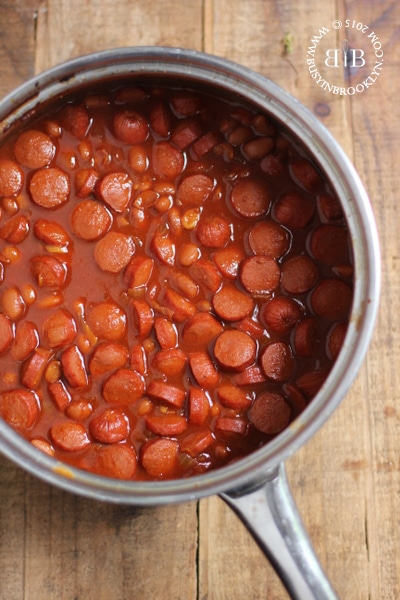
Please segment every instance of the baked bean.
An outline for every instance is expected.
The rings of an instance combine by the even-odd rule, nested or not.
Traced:
[[[39,206],[49,209],[57,208],[67,201],[70,193],[70,185],[69,176],[58,167],[37,170],[30,179],[29,189],[33,202]]]
[[[187,422],[185,416],[173,413],[166,413],[168,414],[148,415],[145,419],[146,428],[150,430],[153,433],[160,436],[174,436],[183,433],[187,427]]]
[[[87,324],[94,334],[99,338],[113,342],[118,341],[123,338],[126,332],[127,320],[125,311],[116,303],[112,301],[108,301],[92,305],[89,306],[86,314]]]
[[[80,198],[84,199],[94,192],[97,182],[99,178],[99,174],[97,170],[93,168],[86,168],[78,171],[75,175],[75,179],[74,184],[76,195]]]
[[[152,363],[153,367],[168,377],[169,376],[177,375],[182,373],[186,364],[186,355],[178,348],[159,350],[154,356]]]
[[[298,230],[303,229],[311,220],[315,211],[315,207],[312,201],[297,192],[288,192],[276,200],[273,207],[273,213],[276,220],[281,224],[291,229]]]
[[[312,317],[307,317],[298,322],[294,330],[293,344],[296,354],[302,357],[312,357],[316,351],[318,340],[318,336],[316,320]]]
[[[192,264],[189,269],[189,273],[200,286],[212,292],[216,292],[220,288],[222,281],[222,277],[215,264],[211,260],[201,258]]]
[[[162,138],[167,138],[170,132],[171,122],[171,115],[168,109],[162,101],[156,101],[151,108],[149,118],[150,125],[152,129],[156,134]]]
[[[162,438],[158,437],[148,441],[142,446],[140,456],[141,463],[146,472],[151,476],[157,478],[164,478],[172,475],[177,467],[178,462],[179,446],[178,441],[168,438]]]
[[[71,214],[71,227],[74,234],[81,239],[88,241],[96,240],[105,235],[111,227],[112,221],[112,217],[107,208],[97,201],[88,199],[82,201],[75,206]]]
[[[5,352],[9,348],[14,337],[13,325],[11,319],[3,313],[0,313],[0,353]]]
[[[11,354],[14,360],[21,361],[25,360],[37,347],[39,344],[39,336],[37,328],[34,322],[25,320],[21,320],[16,324],[15,335],[11,348]],[[2,332],[1,321],[1,317],[4,315],[0,315],[0,339],[7,340],[6,332]],[[2,350],[2,344],[0,344],[0,353]]]
[[[62,450],[70,452],[75,452],[80,451],[87,447],[90,443],[85,427],[80,423],[65,420],[56,423],[50,428],[50,433],[53,443]]]
[[[313,233],[310,240],[310,248],[313,255],[317,260],[329,266],[341,265],[349,262],[348,239],[347,232],[341,227],[333,225],[322,224]]]
[[[108,444],[117,443],[126,440],[130,431],[129,420],[122,410],[115,408],[108,408],[90,422],[89,429],[90,433],[97,441]]]
[[[290,164],[290,170],[293,177],[302,187],[308,191],[315,191],[320,184],[320,178],[316,170],[307,159],[302,158],[295,161]]]
[[[15,157],[20,164],[31,169],[39,169],[50,164],[55,155],[56,149],[50,137],[41,131],[35,130],[27,130],[29,131],[22,132],[17,139],[14,147]]]
[[[128,361],[128,350],[125,346],[111,342],[101,342],[96,345],[90,358],[89,365],[89,370],[92,376],[96,378],[101,376],[106,373],[124,367]]]
[[[270,191],[265,182],[261,180],[249,178],[245,178],[239,181],[232,190],[231,195],[231,202],[234,209],[242,216],[246,218],[251,218],[258,217],[266,213],[270,207],[271,197]]]
[[[223,406],[237,411],[241,411],[246,410],[250,407],[252,403],[252,399],[246,392],[241,389],[230,383],[224,383],[219,385],[216,389],[217,398]]]
[[[171,274],[170,283],[176,290],[181,293],[186,297],[191,300],[195,299],[199,293],[199,287],[195,281],[189,276],[183,273],[175,272]]]
[[[329,358],[335,361],[343,345],[347,331],[348,325],[345,321],[334,325],[329,332],[326,346],[326,350]]]
[[[218,382],[220,378],[220,375],[209,355],[208,352],[198,351],[189,353],[189,362],[192,373],[198,385],[207,390],[213,388]]]
[[[69,385],[74,388],[84,388],[88,386],[89,382],[83,355],[76,345],[72,345],[65,349],[61,355],[61,362],[64,375],[67,380]]]
[[[231,230],[228,221],[223,217],[214,214],[213,216],[200,219],[196,231],[197,238],[202,245],[208,248],[222,248],[227,244],[231,236]]]
[[[242,151],[245,157],[251,160],[258,160],[262,158],[273,150],[274,146],[274,141],[272,137],[259,137],[244,143]]]
[[[294,294],[301,294],[310,290],[317,282],[319,273],[317,267],[310,257],[303,255],[297,255],[290,258],[283,262],[281,269],[282,273],[281,283],[286,292]]]
[[[31,444],[36,448],[49,456],[55,457],[55,451],[53,447],[48,441],[41,439],[31,439]]]
[[[31,261],[31,268],[32,274],[35,278],[39,287],[42,288],[61,288],[66,283],[68,272],[66,264],[53,256],[45,255],[40,255],[32,258]]]
[[[106,175],[97,182],[97,191],[100,198],[107,206],[117,212],[123,212],[128,206],[131,198],[132,190],[132,182],[127,173],[121,172],[114,172]]]
[[[86,107],[80,104],[68,104],[61,110],[61,125],[77,138],[83,138],[87,132],[90,126],[90,119]]]
[[[1,307],[5,315],[12,321],[17,321],[23,318],[26,312],[26,305],[23,299],[19,289],[15,287],[11,287],[5,290],[4,290],[1,296]]]
[[[94,467],[95,472],[101,475],[115,478],[123,480],[129,480],[134,477],[137,467],[137,459],[136,454],[131,447],[118,443],[100,447],[97,452],[97,461]]]
[[[182,329],[181,338],[183,343],[195,348],[205,347],[214,340],[213,339],[223,331],[223,326],[215,317],[208,313],[197,313],[187,319]]]
[[[154,172],[158,177],[172,179],[178,176],[182,171],[184,167],[184,157],[182,151],[168,142],[159,142],[153,146],[152,160],[152,164]]]
[[[263,306],[262,319],[268,330],[277,333],[283,334],[291,331],[301,317],[302,311],[301,305],[289,297],[285,296],[276,296]]]
[[[123,270],[128,264],[135,251],[135,245],[132,237],[125,234],[114,231],[108,231],[96,244],[94,250],[94,257],[97,264],[101,270],[111,273],[117,273]]]
[[[71,419],[78,421],[84,421],[90,417],[93,411],[93,407],[90,401],[83,398],[79,398],[81,399],[74,400],[69,404],[65,410],[66,415]]]
[[[249,231],[248,238],[249,245],[253,253],[257,255],[264,255],[276,259],[282,257],[288,250],[290,246],[290,236],[289,231],[280,225],[272,221],[261,221],[253,225]]]
[[[113,129],[116,137],[123,142],[134,145],[143,143],[148,138],[148,124],[145,118],[141,115],[134,111],[128,109],[116,113],[113,120]]]
[[[254,304],[252,298],[242,292],[232,284],[224,284],[214,295],[212,300],[214,310],[220,318],[229,321],[239,321],[247,317],[253,312]]]
[[[71,402],[71,396],[66,387],[62,381],[56,381],[49,384],[48,389],[50,396],[57,407],[60,411],[64,411]]]
[[[247,258],[241,262],[239,274],[242,285],[251,295],[267,295],[276,289],[279,283],[281,275],[280,268],[276,261],[268,256],[256,255]]]
[[[65,309],[59,309],[45,320],[42,327],[42,342],[47,348],[56,349],[72,344],[75,338],[77,331],[75,320],[71,313]]]
[[[248,127],[243,126],[239,125],[239,126],[234,128],[227,136],[227,139],[230,144],[237,146],[243,145],[249,140],[250,140],[253,134],[252,130]]]
[[[5,224],[0,228],[0,236],[6,241],[11,244],[18,244],[22,242],[28,236],[30,229],[30,222],[28,218],[23,215],[17,215],[11,219]]]
[[[49,221],[44,219],[38,219],[34,224],[34,232],[35,236],[43,242],[48,245],[57,246],[67,246],[71,242],[70,238],[63,227],[58,223],[53,221]]]
[[[311,305],[316,314],[333,321],[347,320],[351,306],[352,300],[352,292],[349,286],[341,280],[333,278],[329,278],[321,281],[316,287],[312,293],[311,298]]]
[[[185,391],[182,389],[168,383],[161,381],[151,380],[148,384],[147,389],[147,393],[150,397],[165,403],[172,406],[176,408],[182,408],[185,398]]]
[[[214,188],[214,181],[209,176],[199,173],[197,174],[189,175],[181,181],[177,189],[177,193],[176,198],[179,203],[184,206],[202,206],[208,199]]]
[[[261,366],[264,373],[267,378],[279,382],[283,382],[288,380],[294,371],[294,358],[290,346],[283,342],[274,342],[267,345],[262,352],[260,358]]]
[[[10,425],[17,428],[30,429],[34,424],[40,412],[40,404],[37,394],[32,391],[19,388],[0,393],[0,416]]]
[[[141,374],[131,369],[125,368],[118,369],[107,378],[103,385],[102,394],[106,402],[112,403],[129,404],[133,403],[141,397],[145,390],[145,386],[143,378]]]
[[[226,370],[241,371],[255,362],[257,348],[256,343],[247,333],[233,329],[223,331],[217,338],[214,347],[214,354],[215,358],[221,367]]]
[[[205,423],[210,412],[210,402],[204,390],[193,386],[189,388],[188,402],[189,410],[189,414],[188,418],[190,424],[200,426]]]
[[[26,388],[34,390],[34,389],[38,388],[42,381],[47,366],[53,356],[53,352],[40,346],[39,345],[23,364],[21,382]]]
[[[245,256],[244,249],[234,243],[216,251],[213,258],[218,268],[222,275],[230,279],[236,279],[241,261],[244,260]]]
[[[181,245],[178,254],[178,259],[181,266],[186,266],[186,267],[191,265],[200,258],[201,254],[200,248],[196,244],[192,243],[187,243]]]
[[[141,174],[145,172],[148,166],[148,159],[146,151],[144,147],[140,145],[136,145],[129,149],[128,158],[129,166],[135,171]]]
[[[23,185],[24,179],[23,171],[22,170],[17,163],[9,159],[0,159],[0,196],[12,196],[18,194],[21,190]]]
[[[250,421],[258,430],[269,435],[275,435],[280,432],[288,425],[291,413],[290,408],[282,395],[266,391],[258,395],[248,413]]]

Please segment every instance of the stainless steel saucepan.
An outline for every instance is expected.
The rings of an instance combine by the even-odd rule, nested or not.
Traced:
[[[0,102],[0,138],[22,117],[49,100],[101,81],[130,77],[183,77],[195,85],[205,85],[225,94],[238,94],[276,119],[304,144],[329,180],[341,203],[350,230],[355,267],[355,287],[350,323],[343,348],[330,374],[320,391],[303,413],[285,430],[270,443],[247,457],[220,469],[187,479],[157,482],[133,482],[116,480],[90,474],[58,462],[33,447],[0,419],[0,451],[30,473],[59,488],[98,500],[123,504],[147,506],[192,500],[218,493],[241,518],[273,565],[292,598],[300,600],[332,600],[337,597],[319,563],[299,517],[286,480],[284,460],[303,445],[323,424],[344,397],[355,377],[367,350],[377,311],[380,288],[380,259],[378,238],[368,197],[352,165],[331,135],[305,107],[269,80],[243,67],[223,59],[189,50],[157,47],[138,47],[117,49],[81,57],[51,69],[22,85]]]

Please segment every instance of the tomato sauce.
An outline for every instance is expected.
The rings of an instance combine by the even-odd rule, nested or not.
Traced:
[[[47,108],[10,133],[0,148],[0,416],[36,447],[62,461],[88,471],[122,479],[169,479],[196,475],[246,456],[278,435],[306,407],[325,380],[343,344],[353,297],[353,268],[349,235],[341,208],[329,184],[307,153],[275,121],[237,99],[232,102],[203,90],[123,83],[88,92],[84,90]]]

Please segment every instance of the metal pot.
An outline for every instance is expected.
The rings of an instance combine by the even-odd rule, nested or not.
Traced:
[[[378,307],[380,284],[380,263],[378,238],[368,197],[353,167],[337,143],[311,113],[292,97],[269,80],[243,67],[223,59],[189,50],[155,47],[117,49],[85,56],[57,66],[27,82],[0,102],[0,137],[22,117],[52,99],[99,81],[130,77],[183,77],[193,84],[211,86],[218,93],[240,95],[280,122],[306,147],[327,177],[341,202],[351,235],[355,267],[355,285],[352,312],[344,346],[330,374],[320,391],[307,408],[291,425],[267,445],[245,458],[223,468],[188,479],[158,482],[128,482],[96,476],[60,463],[37,450],[0,419],[0,451],[10,459],[34,475],[62,489],[98,500],[116,503],[146,506],[197,499],[212,494],[219,494],[242,519],[277,571],[293,599],[333,599],[337,597],[321,568],[295,507],[285,475],[284,460],[306,442],[322,425],[343,398],[356,375],[368,347]]]

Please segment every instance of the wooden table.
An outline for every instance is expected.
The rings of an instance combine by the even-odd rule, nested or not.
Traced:
[[[347,600],[387,600],[400,598],[400,296],[400,243],[398,210],[400,122],[399,44],[400,6],[395,0],[296,0],[150,0],[3,0],[0,5],[0,94],[5,94],[29,77],[65,59],[105,48],[133,45],[164,45],[194,48],[227,57],[270,77],[304,103],[332,132],[356,166],[370,195],[381,236],[383,291],[378,321],[371,347],[357,380],[338,410],[317,435],[287,463],[293,493],[318,554],[340,597]],[[33,478],[5,459],[0,457],[0,600],[114,600],[195,600],[283,599],[288,597],[275,574],[243,526],[217,496],[184,505],[145,509],[110,506],[61,492]],[[322,27],[327,27],[340,45],[345,36],[363,47],[379,41],[384,52],[383,67],[369,88],[345,95],[327,91],[317,84],[306,61],[308,49]],[[336,68],[342,86],[350,86],[360,81],[358,70],[350,65],[343,80],[343,69]],[[366,24],[378,38],[365,38],[363,31],[344,29],[345,19]],[[342,20],[342,27],[333,32],[333,21]]]

